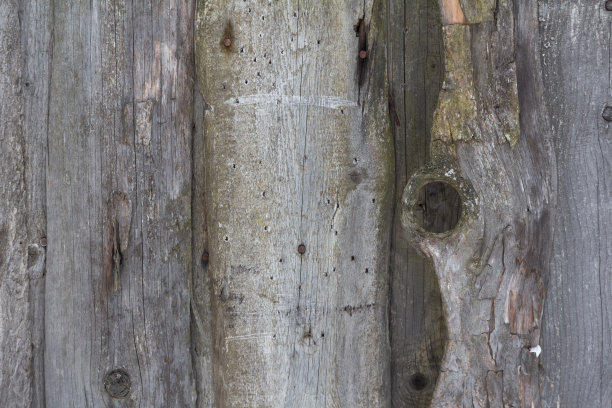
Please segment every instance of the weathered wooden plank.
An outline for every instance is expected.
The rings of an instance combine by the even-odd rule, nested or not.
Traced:
[[[569,406],[596,407],[608,406],[612,400],[612,343],[611,312],[612,308],[610,258],[612,254],[612,185],[610,161],[612,153],[610,124],[602,118],[603,107],[612,100],[610,76],[610,26],[612,15],[601,1],[539,1],[539,12],[546,105],[550,113],[555,141],[558,169],[558,211],[555,219],[554,246],[550,285],[543,322],[542,366],[545,374],[542,379],[543,407]]]
[[[494,21],[480,18],[468,25],[451,25],[444,27],[445,80],[439,97],[432,128],[431,163],[410,179],[404,194],[404,222],[414,241],[433,261],[439,279],[448,331],[448,338],[440,375],[431,406],[487,407],[496,405],[530,407],[540,405],[536,354],[529,351],[539,345],[539,332],[551,245],[553,186],[549,171],[554,165],[546,114],[543,109],[540,74],[537,69],[539,53],[534,39],[536,22],[535,5],[523,2],[498,1]],[[462,200],[462,215],[456,227],[445,233],[427,231],[419,219],[419,190],[424,184],[435,181],[447,183],[456,189]],[[526,108],[519,117],[519,105]],[[515,26],[518,15],[524,20]]]
[[[194,87],[194,125],[192,152],[192,253],[193,273],[191,295],[191,310],[192,314],[191,325],[191,348],[196,382],[197,400],[195,405],[199,408],[206,408],[215,406],[212,358],[213,353],[212,320],[210,297],[210,277],[208,271],[209,262],[208,235],[206,228],[207,215],[208,211],[206,207],[206,153],[203,121],[206,105],[196,83]]]
[[[8,1],[0,4],[0,92],[0,194],[2,201],[0,208],[0,314],[0,404],[4,407],[43,407],[44,381],[42,373],[42,361],[44,282],[46,218],[45,183],[48,72],[51,15],[48,2],[35,3]]]
[[[317,1],[247,2],[237,1],[204,2],[198,10],[197,59],[198,79],[207,107],[204,119],[206,146],[207,225],[210,259],[208,270],[212,279],[215,347],[215,386],[218,406],[376,407],[389,405],[387,314],[389,225],[393,182],[393,148],[388,121],[385,58],[384,3],[368,1]]]
[[[45,375],[46,407],[125,406],[194,406],[196,398],[191,366],[189,288],[191,277],[191,154],[193,71],[192,54],[193,1],[174,1],[161,3],[116,1],[100,2],[54,1],[54,38],[49,121],[49,161],[47,183],[48,211],[48,247],[45,316]],[[108,377],[111,370],[121,369],[130,379],[129,393],[125,399],[117,399],[128,391]]]
[[[26,198],[25,201],[28,242],[28,274],[30,281],[30,319],[32,326],[32,360],[31,364],[32,386],[32,401],[29,406],[33,408],[44,407],[44,321],[45,285],[46,205],[47,135],[48,128],[50,64],[52,55],[51,42],[53,21],[52,2],[48,1],[21,1],[20,12],[22,67],[20,84],[24,100],[23,125]]]
[[[30,406],[34,400],[33,359],[32,341],[33,337],[33,309],[30,300],[30,273],[41,272],[40,262],[45,263],[38,244],[30,240],[28,224],[28,211],[35,210],[27,207],[28,189],[31,173],[27,171],[26,143],[24,113],[27,106],[22,66],[26,59],[22,45],[23,39],[20,23],[21,14],[19,0],[0,2],[0,195],[2,199],[0,203],[0,405],[8,407]]]
[[[437,0],[388,1],[388,59],[391,117],[395,144],[395,206],[391,250],[391,283],[390,322],[392,393],[393,407],[429,407],[440,367],[446,336],[438,281],[431,263],[410,245],[407,233],[401,224],[401,196],[407,181],[416,171],[427,163],[429,150],[431,122],[443,77],[440,8]]]

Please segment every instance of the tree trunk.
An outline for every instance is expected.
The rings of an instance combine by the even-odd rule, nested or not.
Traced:
[[[215,360],[214,365],[217,405],[227,407],[262,406],[318,407],[329,406],[386,406],[389,402],[387,315],[389,226],[393,179],[393,148],[388,119],[385,57],[384,10],[382,2],[343,1],[313,2],[284,1],[271,4],[253,4],[236,0],[203,3],[198,9],[200,23],[196,38],[199,87],[206,102],[204,121],[207,195],[206,206],[210,261],[206,267],[211,281]]]
[[[0,406],[5,407],[492,407],[606,407],[612,399],[611,288],[612,184],[610,177],[610,18],[604,1],[452,0],[284,0],[44,1],[2,0],[0,8],[0,294]]]

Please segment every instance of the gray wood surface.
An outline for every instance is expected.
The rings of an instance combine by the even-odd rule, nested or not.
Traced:
[[[229,1],[204,2],[198,9],[197,52],[198,84],[205,100],[206,202],[215,350],[214,375],[218,407],[376,407],[389,405],[389,345],[387,335],[388,253],[393,187],[393,144],[389,124],[385,58],[384,1],[309,1],[253,2]],[[298,252],[299,244],[305,245],[303,255]],[[366,51],[366,59],[360,59],[359,51]],[[364,31],[357,29],[362,18]]]
[[[47,188],[48,208],[48,240],[45,313],[45,398],[47,407],[91,407],[95,406],[180,407],[194,406],[196,397],[190,350],[191,210],[191,150],[193,114],[193,3],[180,1],[158,2],[117,0],[108,2],[54,1],[53,60],[51,69]],[[131,379],[131,391],[126,399],[113,399],[105,392],[104,377],[113,369],[123,369]]]
[[[612,12],[605,10],[605,2],[592,1],[539,1],[539,21],[546,102],[550,114],[557,158],[558,201],[554,233],[554,253],[551,265],[551,276],[543,323],[542,381],[543,407],[607,407],[612,405],[612,269],[610,260],[612,256],[612,132],[610,124],[602,118],[603,107],[612,102],[610,43]]]
[[[46,217],[45,182],[48,74],[51,15],[48,2],[26,3],[12,0],[0,2],[0,198],[0,308],[0,407],[38,407],[44,405],[44,379],[42,367],[42,352],[45,252],[43,239],[46,233]]]
[[[438,0],[390,0],[388,4],[388,63],[390,95],[389,104],[395,144],[395,196],[390,268],[391,292],[390,308],[391,374],[393,407],[428,407],[435,387],[444,350],[446,334],[438,281],[431,262],[410,245],[408,234],[401,224],[401,200],[404,187],[411,176],[428,162],[432,119],[443,79],[442,32]]]
[[[608,407],[612,400],[611,281],[612,233],[611,124],[601,117],[605,106],[612,103],[610,42],[612,15],[601,0],[429,0],[135,1],[1,0],[0,13],[0,407],[260,407]],[[121,384],[112,386],[107,375],[118,368],[130,378],[126,398],[112,398],[105,388],[121,393]],[[449,196],[453,187],[462,199],[461,216],[455,228],[451,203],[434,203],[435,197]],[[420,188],[429,181],[443,182],[444,190]]]
[[[431,162],[408,181],[403,200],[405,226],[416,245],[432,259],[439,279],[448,333],[445,352],[432,402],[433,407],[460,407],[539,406],[538,359],[531,349],[539,345],[539,332],[551,245],[551,214],[554,196],[550,171],[554,166],[546,113],[543,108],[541,77],[537,69],[539,52],[535,39],[536,5],[523,2],[498,1],[494,19],[487,13],[470,17],[469,25],[448,25],[443,28],[445,76],[432,124]],[[431,179],[443,181],[457,188],[463,203],[463,214],[457,226],[448,233],[438,234],[425,231],[418,223],[418,214],[413,209],[418,200],[419,187]]]

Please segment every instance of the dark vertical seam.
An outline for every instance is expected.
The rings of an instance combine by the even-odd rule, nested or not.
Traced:
[[[46,119],[46,145],[45,182],[45,194],[44,199],[45,203],[44,207],[45,211],[44,217],[45,221],[45,235],[48,235],[48,222],[47,218],[48,210],[48,195],[49,182],[48,178],[49,170],[49,157],[50,153],[49,146],[49,130],[50,116],[51,96],[53,65],[55,14],[54,0],[50,0],[51,14],[49,41],[49,54],[47,67],[48,71]],[[45,277],[45,283],[42,288],[42,294],[43,298],[42,305],[42,311],[41,340],[40,347],[42,371],[39,375],[43,393],[40,397],[39,402],[42,406],[41,408],[46,408],[45,364],[45,351],[46,340],[45,325],[46,309],[45,305],[46,291],[47,253],[46,251],[44,268],[43,272]]]
[[[132,101],[132,139],[134,166],[134,204],[132,207],[133,215],[136,208],[141,211],[138,200],[138,191],[139,185],[137,164],[136,139],[136,120],[135,79],[135,46],[134,1],[132,0],[131,3],[131,16],[130,20],[132,32],[132,49],[131,72],[131,77],[132,87],[131,91]],[[132,323],[132,332],[134,347],[138,368],[141,397],[143,394],[143,388],[142,373],[139,352],[136,342],[136,337],[134,319],[134,309],[131,307]],[[140,274],[142,278],[144,268],[142,255],[140,256],[141,266]],[[138,406],[141,406],[142,398],[138,398]],[[132,214],[131,222],[137,222]],[[135,252],[134,257],[139,255]],[[142,224],[140,230],[142,235]],[[136,245],[134,245],[134,252],[136,249]],[[144,291],[142,295],[144,299]]]

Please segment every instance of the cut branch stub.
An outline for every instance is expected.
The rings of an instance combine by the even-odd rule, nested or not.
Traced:
[[[470,182],[458,176],[457,171],[450,167],[435,168],[430,166],[415,174],[406,185],[402,199],[403,207],[402,221],[404,226],[416,245],[420,247],[422,242],[432,238],[440,240],[451,236],[471,223],[478,213],[477,199],[473,188]]]

